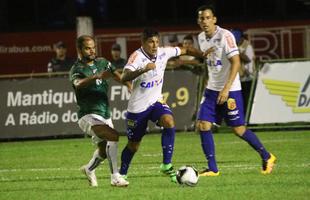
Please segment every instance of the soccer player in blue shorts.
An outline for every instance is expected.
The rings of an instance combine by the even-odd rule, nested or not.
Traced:
[[[216,25],[217,19],[215,14],[214,7],[205,5],[197,9],[197,21],[202,31],[198,36],[198,40],[199,46],[202,51],[211,51],[205,61],[208,67],[209,78],[199,110],[197,126],[200,132],[202,149],[208,161],[208,168],[200,172],[200,176],[218,176],[219,174],[215,157],[215,147],[212,133],[211,131],[212,123],[216,123],[222,116],[225,120],[226,124],[232,128],[235,134],[245,141],[258,152],[262,160],[262,174],[271,174],[276,158],[274,155],[268,152],[255,134],[245,126],[243,104],[240,81],[238,72],[240,67],[240,61],[238,48],[236,44],[235,39],[231,32]]]
[[[127,129],[128,143],[122,152],[120,174],[127,175],[128,168],[134,155],[138,149],[142,139],[146,132],[147,124],[149,120],[156,123],[160,126],[163,127],[161,140],[163,156],[163,160],[160,169],[162,173],[169,175],[172,181],[176,182],[175,172],[171,163],[174,148],[175,128],[175,124],[173,115],[168,105],[162,102],[162,90],[164,73],[168,59],[183,54],[187,54],[199,57],[203,57],[207,54],[195,48],[169,47],[159,47],[159,35],[158,31],[151,28],[148,28],[143,31],[141,40],[142,46],[134,52],[133,52],[124,68],[123,73],[121,78],[123,82],[128,81],[132,81],[133,89],[128,104],[126,121],[127,125]]]

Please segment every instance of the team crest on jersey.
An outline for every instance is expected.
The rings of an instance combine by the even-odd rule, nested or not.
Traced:
[[[136,121],[135,120],[127,119],[127,126],[131,128],[134,128],[136,125]]]
[[[236,103],[235,99],[231,98],[230,97],[227,101],[227,107],[229,110],[233,110],[236,109],[237,105],[236,107]]]

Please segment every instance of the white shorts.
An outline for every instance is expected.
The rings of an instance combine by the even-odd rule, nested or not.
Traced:
[[[97,125],[107,125],[112,128],[114,128],[111,118],[107,119],[106,119],[99,115],[95,114],[88,114],[79,119],[78,123],[80,128],[82,129],[82,131],[91,136],[94,143],[97,144],[103,141],[104,140],[100,138],[93,132],[92,127],[92,126]]]

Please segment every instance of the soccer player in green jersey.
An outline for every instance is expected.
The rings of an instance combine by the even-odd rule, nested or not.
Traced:
[[[78,38],[76,43],[79,58],[72,67],[70,73],[70,80],[74,89],[79,109],[78,114],[79,119],[78,123],[80,127],[84,132],[92,137],[94,143],[98,146],[88,164],[84,165],[81,169],[88,179],[91,186],[98,187],[95,170],[104,159],[108,158],[111,174],[111,185],[121,187],[126,186],[130,183],[124,179],[118,172],[117,161],[118,132],[113,127],[108,99],[108,82],[105,80],[112,76],[116,81],[120,82],[120,74],[116,71],[114,66],[107,60],[103,58],[96,58],[96,53],[95,40],[90,36],[84,35],[79,37]],[[131,87],[130,83],[126,83],[129,89]]]

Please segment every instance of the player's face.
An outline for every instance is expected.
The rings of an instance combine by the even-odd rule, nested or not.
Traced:
[[[155,36],[148,38],[147,40],[142,43],[143,50],[150,56],[152,57],[156,56],[158,47],[159,45],[159,37]]]
[[[57,57],[61,57],[66,55],[67,49],[62,47],[58,47],[60,48],[56,48],[55,50]]]
[[[90,62],[94,60],[96,57],[96,53],[95,44],[93,40],[89,39],[83,42],[83,46],[81,50],[80,51],[81,55],[81,59],[87,61],[85,62]]]
[[[207,35],[211,37],[215,31],[215,28],[216,18],[212,12],[211,10],[207,9],[208,10],[199,11],[198,15],[198,19],[197,20],[200,27]]]
[[[121,52],[117,50],[111,50],[111,55],[113,60],[116,60],[120,58],[120,56]]]
[[[186,48],[193,47],[193,42],[190,40],[183,40],[183,47]]]

